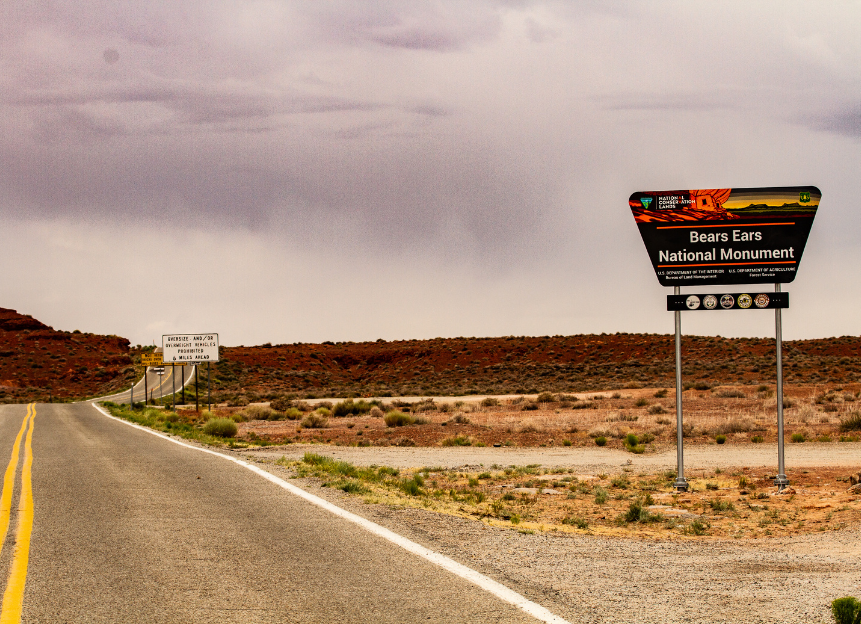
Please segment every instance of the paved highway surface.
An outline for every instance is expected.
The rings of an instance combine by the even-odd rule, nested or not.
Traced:
[[[529,615],[468,582],[296,496],[242,467],[214,456],[180,446],[102,415],[90,404],[0,405],[0,465],[9,464],[4,481],[0,529],[6,516],[9,525],[0,558],[0,584],[6,579],[0,622],[121,622],[138,623],[171,622],[535,622]]]

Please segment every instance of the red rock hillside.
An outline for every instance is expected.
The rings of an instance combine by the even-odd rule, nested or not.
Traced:
[[[520,394],[544,391],[565,392],[652,386],[674,387],[674,338],[670,335],[616,333],[608,335],[478,338],[303,344],[222,347],[221,360],[213,370],[214,390],[222,400],[242,396],[251,400],[287,394],[302,396],[366,396],[496,394]],[[730,339],[717,337],[685,336],[683,342],[684,382],[689,383],[773,384],[775,376],[775,343],[773,339]],[[784,342],[784,377],[787,383],[836,385],[861,381],[861,340],[857,336]]]
[[[107,336],[77,332],[58,331],[27,315],[23,315],[11,309],[0,308],[0,402],[25,402],[77,398],[103,394],[126,385],[134,376],[129,350],[129,340],[116,336]]]

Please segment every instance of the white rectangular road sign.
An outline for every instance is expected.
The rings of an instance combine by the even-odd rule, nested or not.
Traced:
[[[179,362],[198,363],[219,361],[219,352],[218,333],[200,333],[195,334],[163,335],[163,363]]]

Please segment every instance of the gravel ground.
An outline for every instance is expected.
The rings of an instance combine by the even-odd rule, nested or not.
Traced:
[[[652,471],[676,467],[676,448],[649,455],[636,455],[618,449],[570,447],[528,448],[456,447],[354,447],[306,444],[292,444],[278,447],[266,447],[239,452],[243,457],[301,459],[306,451],[329,456],[363,466],[372,464],[403,468],[415,468],[425,466],[455,467],[499,464],[503,466],[536,464],[546,467],[576,467],[578,472],[614,472],[621,464]],[[689,446],[685,448],[684,463],[686,470],[704,470],[733,467],[777,467],[777,444],[735,444],[728,445]],[[861,443],[806,443],[785,445],[785,458],[788,475],[796,467],[836,467],[843,466],[861,468]]]
[[[861,579],[858,562],[861,557],[861,531],[859,527],[798,537],[751,540],[686,539],[677,541],[609,538],[549,532],[530,534],[419,509],[403,509],[364,504],[360,497],[350,497],[306,478],[295,482],[316,494],[494,578],[572,622],[702,623],[831,623],[829,605],[833,599],[848,595],[861,596]],[[270,463],[277,457],[299,458],[309,449],[360,464],[375,464],[401,467],[530,464],[550,466],[577,466],[581,472],[617,469],[633,455],[604,449],[380,448],[348,448],[317,445],[291,446],[236,453],[281,476],[290,476],[290,471]],[[722,466],[774,466],[777,448],[753,445],[741,447],[693,447],[686,450],[686,461],[694,469]],[[835,465],[859,466],[860,444],[822,445],[787,446],[787,467],[791,467]],[[675,452],[658,455],[633,457],[634,467],[674,467]]]

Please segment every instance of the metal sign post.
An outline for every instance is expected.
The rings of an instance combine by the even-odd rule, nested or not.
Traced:
[[[211,394],[211,363],[207,361],[207,380],[208,402],[208,411],[211,411],[211,401],[212,403]]]
[[[774,482],[780,492],[789,485],[789,481],[785,473],[784,452],[784,420],[782,358],[782,324],[781,309],[776,307],[775,312],[776,338],[776,364],[777,380],[776,384],[778,431],[777,435],[778,439],[778,473]],[[775,286],[775,292],[781,292],[781,286],[778,282]]]
[[[687,491],[688,483],[684,476],[681,362],[681,310],[702,311],[774,309],[776,329],[778,451],[778,474],[774,482],[781,492],[789,483],[784,466],[784,440],[781,309],[788,307],[788,294],[781,291],[781,283],[789,283],[795,279],[811,228],[821,200],[821,191],[813,186],[793,187],[732,188],[634,192],[629,198],[629,205],[660,284],[674,287],[674,295],[667,296],[667,310],[675,313],[676,403],[677,419],[677,477],[673,485],[678,491]],[[769,284],[775,285],[773,294],[754,290],[747,293],[681,294],[680,287],[690,285]]]
[[[195,412],[199,412],[198,388],[198,367],[199,366],[195,365]]]
[[[171,368],[172,390],[172,409],[174,412],[176,407],[175,376],[176,366],[171,363]]]
[[[675,313],[675,347],[676,369],[676,404],[677,426],[677,477],[672,485],[677,491],[684,492],[688,491],[689,484],[684,475],[683,440],[683,408],[682,403],[683,389],[681,379],[682,374],[681,351],[681,311],[677,310]],[[680,287],[676,286],[674,289],[675,296],[680,294]]]

